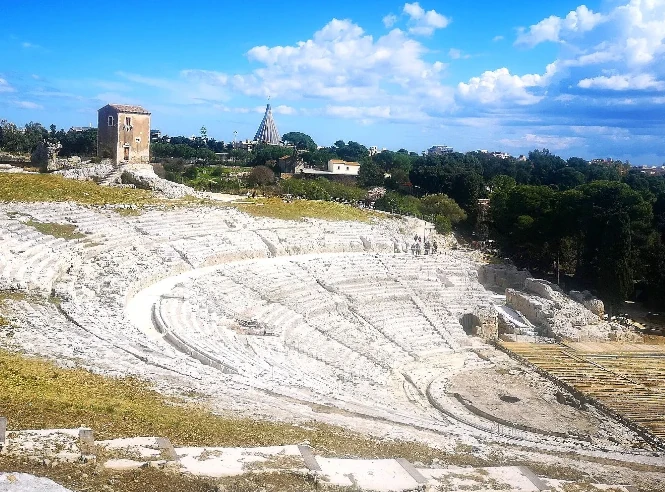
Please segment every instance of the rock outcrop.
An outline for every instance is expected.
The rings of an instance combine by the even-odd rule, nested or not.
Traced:
[[[506,289],[506,304],[519,312],[540,329],[543,336],[580,341],[589,340],[635,340],[641,338],[629,329],[616,323],[605,321],[591,310],[563,293],[559,287],[544,280],[531,278],[526,280],[524,292],[513,289]],[[597,308],[597,304],[589,299],[588,305]]]
[[[167,198],[181,198],[188,195],[193,196],[200,196],[199,192],[187,186],[169,181],[161,178],[155,173],[151,165],[147,164],[133,164],[126,166],[122,169],[121,180],[122,184],[129,184],[133,185],[137,188],[155,191],[163,195]]]

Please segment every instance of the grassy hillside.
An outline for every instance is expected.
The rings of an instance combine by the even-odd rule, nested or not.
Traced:
[[[109,204],[144,204],[158,202],[154,194],[148,191],[132,189],[108,187],[102,187],[91,181],[79,181],[66,179],[56,175],[38,174],[0,173],[0,201],[39,202],[60,202],[71,201],[84,204],[100,205]]]
[[[10,429],[77,427],[83,425],[94,428],[96,438],[103,439],[132,436],[167,436],[174,445],[259,446],[290,444],[309,441],[313,447],[327,454],[369,457],[387,457],[402,456],[415,461],[429,462],[434,458],[444,458],[444,453],[416,443],[375,440],[350,432],[343,428],[316,423],[305,426],[212,415],[204,406],[195,406],[176,399],[169,399],[147,388],[146,383],[132,378],[120,379],[108,378],[79,369],[62,369],[50,362],[0,350],[0,415],[8,417]]]
[[[288,220],[298,220],[304,218],[311,218],[327,220],[337,220],[366,221],[373,216],[378,216],[378,214],[351,206],[333,202],[325,201],[295,200],[289,203],[285,203],[282,199],[278,198],[255,199],[250,203],[245,203],[233,204],[239,209],[245,212],[256,216],[274,218]]]

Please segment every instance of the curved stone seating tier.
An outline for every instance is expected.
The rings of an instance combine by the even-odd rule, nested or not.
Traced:
[[[454,429],[455,425],[429,407],[423,395],[409,396],[403,385],[402,367],[427,363],[428,357],[447,357],[460,348],[466,336],[459,322],[461,315],[492,303],[491,295],[477,281],[476,266],[464,252],[441,251],[437,256],[394,255],[395,247],[411,241],[399,232],[400,225],[385,223],[331,223],[313,220],[291,222],[252,218],[234,209],[198,207],[170,210],[164,206],[142,209],[138,215],[121,215],[112,207],[85,207],[72,204],[0,204],[0,278],[4,285],[25,289],[36,286],[61,298],[61,305],[25,303],[20,343],[29,352],[46,353],[115,374],[139,374],[152,378],[157,385],[171,391],[185,388],[217,398],[223,408],[290,417],[295,414],[311,419],[312,404],[330,405],[359,414],[432,429]],[[128,301],[142,289],[186,271],[178,285],[159,291],[152,315],[161,332],[131,323],[125,311]],[[38,221],[74,225],[86,237],[70,241],[44,235],[24,223],[27,215]],[[218,264],[214,269],[188,272],[194,268]],[[478,423],[479,432],[491,432]]]

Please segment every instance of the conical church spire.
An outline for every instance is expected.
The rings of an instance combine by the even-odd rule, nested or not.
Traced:
[[[265,143],[273,145],[278,145],[281,139],[281,138],[274,121],[272,115],[271,105],[268,102],[263,119],[257,131],[254,139],[259,142]]]

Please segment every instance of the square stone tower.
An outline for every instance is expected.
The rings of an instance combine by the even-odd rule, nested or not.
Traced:
[[[102,158],[109,158],[117,165],[124,163],[149,163],[150,131],[150,113],[140,106],[116,104],[108,104],[98,110],[98,144],[97,155]]]

